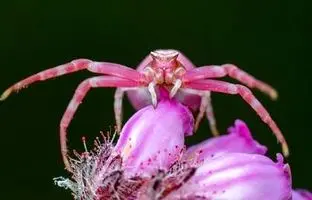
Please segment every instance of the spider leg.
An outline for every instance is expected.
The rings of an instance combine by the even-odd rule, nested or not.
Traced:
[[[122,109],[122,103],[124,95],[124,93],[130,90],[135,90],[139,89],[135,87],[133,88],[117,88],[115,92],[114,99],[114,110],[116,123],[117,129],[118,134],[121,130],[122,124],[122,114],[123,116]]]
[[[150,82],[148,85],[148,90],[151,96],[151,98],[152,104],[154,108],[157,106],[157,98],[156,87],[155,89],[156,85],[154,82]]]
[[[210,78],[218,78],[223,77],[227,75],[232,78],[239,81],[250,88],[256,88],[265,93],[269,95],[273,100],[277,99],[278,95],[276,90],[272,87],[266,83],[259,80],[242,70],[235,66],[231,64],[224,64],[226,65],[218,66],[205,66],[197,68],[194,69],[186,72],[183,77],[183,82],[190,82],[203,79]]]
[[[187,94],[188,95],[193,95],[200,96],[201,98],[199,107],[199,111],[196,117],[195,125],[194,128],[195,132],[196,132],[198,128],[201,121],[205,114],[209,122],[210,129],[212,133],[214,136],[218,136],[220,134],[219,133],[216,127],[216,122],[214,114],[213,109],[211,102],[211,95],[210,91],[204,91],[186,88],[183,88],[183,92]],[[181,100],[182,102],[185,100]]]
[[[211,103],[211,101],[210,92],[203,92],[196,90],[194,90],[190,93],[201,96],[201,104],[199,108],[199,112],[196,119],[195,126],[195,130],[196,132],[202,119],[205,113],[209,122],[210,128],[214,136],[218,136],[219,134],[216,127],[215,116],[214,118],[213,109]],[[170,92],[170,98],[174,97],[178,91],[182,86],[182,81],[179,79],[177,79],[174,84]]]
[[[122,103],[125,90],[121,88],[117,88],[115,92],[114,99],[114,109],[116,124],[117,128],[117,132],[120,133],[122,124],[122,114],[123,116],[122,107]]]
[[[68,160],[67,152],[68,152],[66,140],[66,134],[67,136],[66,130],[76,111],[79,105],[82,101],[87,93],[91,88],[102,87],[137,87],[142,86],[142,84],[138,82],[133,81],[122,78],[110,76],[97,76],[99,77],[95,77],[87,79],[80,84],[76,90],[74,95],[67,108],[61,120],[60,127],[60,136],[61,150],[63,159],[65,166],[68,171],[72,171],[70,164]]]
[[[283,135],[278,127],[268,112],[256,98],[248,88],[242,85],[237,84],[233,84],[222,81],[214,80],[199,80],[193,82],[187,83],[186,82],[184,86],[187,88],[202,90],[207,90],[212,92],[216,92],[239,95],[253,108],[260,117],[262,120],[264,122],[269,126],[280,143],[281,143],[284,156],[288,156],[289,155],[289,151],[287,143]]]
[[[4,92],[0,97],[0,101],[5,100],[13,91],[17,91],[28,86],[29,85],[35,82],[42,81],[68,74],[86,69],[92,72],[96,73],[112,75],[123,78],[128,79],[135,81],[143,79],[141,74],[135,70],[125,66],[113,63],[101,62],[94,62],[90,60],[84,59],[77,59],[65,64],[52,68],[42,71],[16,83],[10,87],[6,90]]]
[[[213,112],[213,108],[211,102],[211,93],[209,92],[204,92],[200,93],[200,91],[198,91],[199,93],[197,94],[201,96],[201,104],[199,110],[199,112],[196,118],[195,127],[195,131],[197,130],[201,121],[205,114],[208,120],[211,132],[212,132],[213,136],[218,136],[219,134],[219,133],[216,127],[216,122],[215,117]]]

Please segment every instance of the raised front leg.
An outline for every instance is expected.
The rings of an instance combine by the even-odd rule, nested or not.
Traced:
[[[87,79],[80,84],[76,90],[74,95],[67,108],[62,118],[60,125],[60,136],[61,150],[64,163],[67,170],[70,171],[72,170],[67,156],[68,148],[67,150],[66,136],[67,134],[66,130],[76,111],[79,105],[82,101],[87,93],[91,88],[98,87],[138,87],[142,85],[138,82],[132,81],[122,78],[115,77],[109,76],[98,76],[100,77],[95,77]]]
[[[183,82],[190,82],[203,79],[212,78],[220,78],[228,75],[229,76],[239,81],[247,86],[251,88],[256,88],[263,92],[267,94],[274,100],[278,97],[278,95],[275,89],[269,85],[259,80],[242,70],[235,66],[231,64],[224,64],[226,65],[218,66],[205,66],[197,68],[194,69],[186,72],[182,78]]]
[[[283,153],[286,157],[287,156],[289,155],[289,151],[287,143],[283,135],[278,127],[274,121],[271,117],[268,112],[256,98],[248,88],[242,85],[237,84],[233,84],[222,81],[214,80],[201,80],[192,82],[188,83],[185,83],[184,87],[188,88],[202,90],[206,90],[214,92],[217,92],[229,94],[239,94],[256,112],[259,115],[263,122],[265,122],[271,129],[275,135],[282,146]]]
[[[68,74],[86,69],[92,72],[97,73],[111,75],[135,81],[143,81],[144,77],[140,73],[135,70],[125,66],[117,64],[104,62],[94,62],[90,60],[84,59],[78,59],[72,61],[69,63],[52,68],[42,71],[16,83],[10,87],[1,95],[0,100],[1,101],[5,100],[13,91],[17,91],[28,86],[29,85],[35,82],[42,81]]]

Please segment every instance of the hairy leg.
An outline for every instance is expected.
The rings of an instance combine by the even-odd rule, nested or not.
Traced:
[[[139,87],[141,84],[138,82],[136,82],[129,80],[121,78],[109,76],[98,76],[100,77],[95,77],[87,79],[80,84],[76,90],[74,95],[67,108],[62,118],[60,125],[60,134],[61,150],[63,159],[65,166],[68,171],[71,171],[70,163],[69,163],[67,155],[68,149],[67,150],[66,135],[67,135],[66,130],[76,111],[79,105],[82,101],[87,93],[91,88],[100,87]]]
[[[86,69],[92,72],[103,74],[114,75],[114,76],[123,78],[135,81],[143,81],[144,77],[140,73],[135,70],[125,66],[117,64],[104,62],[94,62],[90,60],[84,59],[77,59],[65,64],[52,68],[42,71],[16,83],[10,87],[1,95],[0,100],[1,101],[5,100],[13,91],[17,91],[28,86],[29,85],[35,82],[42,81],[68,74]]]
[[[242,70],[235,66],[231,64],[224,64],[226,65],[218,66],[205,66],[194,69],[186,72],[182,78],[183,82],[190,82],[203,79],[210,78],[218,78],[223,77],[228,75],[229,76],[234,79],[239,81],[245,85],[251,88],[256,88],[263,92],[267,94],[274,100],[276,99],[278,95],[275,89],[269,85],[259,80]]]
[[[256,98],[248,88],[242,85],[237,84],[233,84],[222,81],[214,80],[199,80],[193,82],[187,83],[186,82],[184,86],[187,88],[202,90],[207,90],[212,92],[216,92],[239,95],[253,108],[260,117],[262,120],[264,122],[269,126],[277,138],[280,143],[281,143],[283,152],[285,156],[289,156],[289,151],[287,143],[283,135],[278,127],[268,112]]]

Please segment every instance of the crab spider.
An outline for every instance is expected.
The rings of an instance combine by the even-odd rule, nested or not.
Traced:
[[[170,93],[170,96],[178,99],[185,105],[189,106],[192,111],[200,110],[195,125],[198,126],[199,122],[206,113],[213,134],[217,136],[217,130],[210,100],[210,92],[216,92],[236,95],[240,95],[256,112],[260,117],[271,129],[281,144],[283,152],[286,157],[289,154],[288,147],[285,139],[280,130],[267,111],[247,87],[252,88],[256,88],[267,94],[273,99],[277,99],[277,93],[272,87],[248,74],[232,64],[227,64],[219,66],[204,66],[196,68],[183,54],[176,50],[155,50],[150,53],[141,63],[136,70],[119,64],[104,62],[97,62],[85,59],[80,59],[74,60],[69,63],[42,71],[16,83],[3,92],[0,98],[1,101],[5,100],[13,91],[17,91],[37,81],[41,81],[71,73],[81,70],[86,70],[103,75],[86,79],[79,85],[62,118],[60,124],[60,140],[62,157],[67,170],[71,171],[67,153],[66,130],[75,112],[87,93],[91,88],[102,87],[116,87],[114,110],[116,114],[117,129],[120,130],[121,126],[122,104],[122,99],[124,92],[127,92],[130,100],[134,107],[137,109],[149,104],[157,105],[157,94],[159,86],[165,87]],[[247,86],[239,84],[234,84],[218,80],[213,80],[213,78],[219,78],[228,76],[239,81]]]

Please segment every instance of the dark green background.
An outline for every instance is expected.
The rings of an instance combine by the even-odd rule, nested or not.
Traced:
[[[164,48],[172,48],[181,50],[197,65],[233,63],[257,77],[272,84],[279,92],[280,96],[277,102],[273,102],[266,96],[257,91],[255,93],[272,115],[284,133],[289,143],[291,155],[288,160],[292,169],[294,187],[307,188],[312,190],[311,155],[311,83],[311,18],[309,6],[305,0],[255,1],[198,1],[145,1],[141,3],[134,1],[105,0],[88,3],[84,1],[47,1],[31,0],[25,1],[19,0],[1,5],[0,49],[1,53],[0,90],[6,89],[10,84],[36,72],[82,57],[100,61],[110,61],[134,67],[153,49]],[[53,80],[34,85],[0,103],[1,157],[1,199],[71,199],[69,192],[53,185],[52,177],[66,175],[60,155],[58,129],[61,117],[78,84],[93,74],[86,72],[80,72]],[[86,135],[90,143],[101,130],[108,130],[114,124],[113,113],[113,89],[95,89],[90,92],[78,111],[69,129],[70,148],[82,150],[81,136]],[[213,94],[213,102],[220,131],[224,133],[236,118],[244,119],[249,125],[256,139],[270,147],[270,156],[281,150],[275,138],[254,112],[239,97],[219,94]],[[206,120],[198,133],[187,142],[192,143],[210,137]],[[125,118],[128,118],[135,112],[125,100]]]

